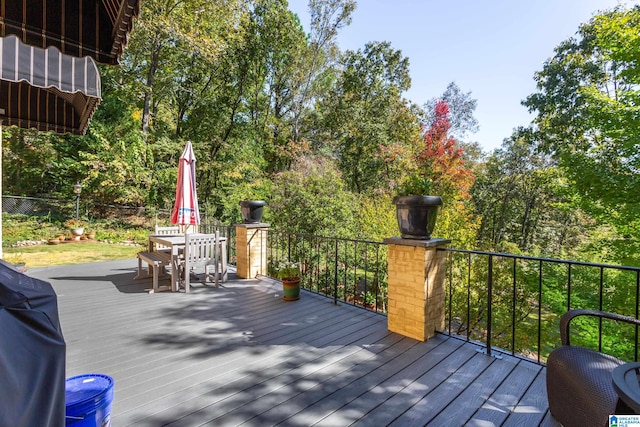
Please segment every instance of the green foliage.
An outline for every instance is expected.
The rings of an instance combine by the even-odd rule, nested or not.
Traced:
[[[61,232],[67,232],[62,227],[51,222],[48,217],[38,217],[16,214],[9,214],[5,212],[2,216],[2,243],[3,247],[11,246],[23,241],[38,241],[47,239]]]
[[[308,35],[283,0],[186,1],[173,3],[149,0],[142,3],[143,9],[119,67],[101,67],[103,98],[86,136],[78,137],[4,128],[4,193],[68,198],[76,180],[83,184],[82,199],[95,203],[172,208],[175,191],[177,160],[187,139],[192,140],[197,158],[197,178],[200,203],[207,216],[228,223],[238,222],[240,199],[266,199],[265,220],[299,232],[381,239],[397,234],[394,209],[388,195],[405,180],[412,181],[414,192],[427,193],[425,174],[417,173],[416,155],[426,148],[420,124],[434,125],[437,101],[445,101],[449,108],[447,131],[439,135],[448,144],[451,136],[464,137],[476,130],[475,101],[454,83],[421,109],[401,96],[410,87],[409,60],[388,42],[370,42],[360,50],[341,52],[335,42],[338,32],[350,23],[356,5],[353,0],[310,0],[311,21]],[[436,185],[444,200],[436,230],[438,236],[452,239],[455,247],[510,248],[526,253],[559,254],[578,258],[637,264],[640,242],[635,200],[637,161],[637,43],[638,7],[630,10],[616,9],[599,15],[580,29],[579,38],[560,44],[555,55],[537,76],[540,90],[526,101],[538,113],[538,132],[519,128],[501,149],[484,161],[476,146],[456,141],[448,146],[452,161],[442,163]],[[458,179],[460,160],[478,176],[470,203],[463,193],[470,181]],[[544,147],[551,154],[541,155],[535,148]],[[108,237],[117,241],[119,231]]]
[[[433,234],[434,237],[446,238],[451,240],[451,247],[466,249],[477,249],[477,233],[480,227],[481,217],[477,216],[468,202],[460,200],[455,200],[447,199],[440,207],[438,213],[438,217]]]
[[[555,49],[555,54],[536,75],[538,92],[529,96],[524,103],[533,112],[538,113],[535,122],[539,129],[538,137],[544,150],[552,155],[561,167],[578,194],[580,207],[605,223],[621,226],[638,218],[640,211],[637,195],[639,181],[640,159],[637,155],[637,147],[640,136],[638,123],[640,99],[640,70],[637,59],[640,55],[638,29],[640,25],[640,5],[630,9],[618,8],[594,16],[590,22],[581,26],[577,37],[564,41]]]
[[[60,190],[59,176],[54,166],[60,160],[52,142],[56,140],[48,133],[39,133],[33,130],[25,130],[12,127],[3,127],[3,139],[2,154],[3,166],[2,170],[3,178],[3,192],[16,195],[32,195],[49,194]]]
[[[49,217],[32,216],[3,213],[2,219],[3,225],[3,247],[13,246],[22,241],[40,241],[52,238],[59,234],[69,235],[69,228],[79,225],[85,228],[85,232],[90,231],[96,232],[96,239],[100,241],[119,242],[128,242],[143,245],[147,245],[148,235],[152,228],[151,224],[143,224],[125,219],[105,219],[96,221],[72,220],[55,220]]]
[[[273,272],[277,278],[283,280],[292,281],[296,280],[300,278],[300,267],[299,263],[287,261],[282,261],[274,268]]]
[[[398,196],[421,195],[434,195],[434,189],[433,180],[428,176],[424,175],[416,174],[407,177],[402,184],[397,187],[397,192],[396,192]]]
[[[386,193],[381,195],[360,196],[358,204],[358,213],[356,227],[357,232],[355,237],[375,241],[382,241],[386,238],[399,235],[399,233],[396,216],[396,208],[392,201],[392,197]]]
[[[492,260],[491,305],[492,345],[534,358],[539,351],[543,362],[550,352],[560,344],[559,327],[559,318],[569,307],[609,311],[634,316],[636,308],[636,272],[593,266],[542,261],[534,259],[516,259],[494,256]],[[489,302],[488,285],[488,256],[456,253],[449,258],[448,274],[452,288],[446,303],[451,309],[449,314],[453,332],[478,340],[485,341],[488,328],[487,306]],[[635,329],[604,322],[602,328],[604,351],[627,360],[634,360],[635,338]],[[591,320],[572,321],[571,334],[573,344],[598,349],[600,322]],[[600,287],[601,274],[604,286]]]
[[[333,164],[329,160],[306,158],[297,163],[291,171],[284,172],[276,177],[273,195],[269,202],[272,224],[278,228],[294,233],[330,236],[342,236],[347,237],[353,235],[355,199],[353,195],[347,191],[340,175]]]
[[[269,200],[272,196],[272,187],[273,183],[267,179],[257,179],[251,182],[241,182],[231,188],[229,194],[224,197],[222,201],[224,207],[221,215],[217,216],[225,223],[237,223],[241,222],[241,210],[238,202],[245,200]],[[264,210],[263,221],[269,223],[272,214],[268,205]]]
[[[402,92],[410,87],[408,61],[399,50],[394,50],[389,42],[371,42],[362,50],[346,52],[341,60],[343,69],[331,94],[318,105],[325,139],[334,153],[339,153],[339,167],[350,190],[359,193],[370,192],[377,189],[388,189],[393,181],[399,178],[410,154],[412,146],[419,137],[419,123],[410,103],[401,97]]]
[[[476,212],[481,218],[478,238],[482,248],[498,248],[506,242],[514,244],[518,249],[529,253],[558,254],[576,247],[589,235],[585,233],[588,219],[578,207],[577,195],[560,169],[555,166],[550,157],[538,152],[536,134],[529,129],[520,128],[514,131],[513,135],[503,143],[502,147],[489,156],[485,165],[479,172],[472,190],[472,202]]]
[[[387,256],[385,245],[376,242],[345,239],[330,238],[305,234],[291,234],[274,230],[269,232],[268,269],[270,276],[276,277],[278,267],[284,259],[299,264],[303,288],[352,304],[363,306],[383,312],[387,311]]]

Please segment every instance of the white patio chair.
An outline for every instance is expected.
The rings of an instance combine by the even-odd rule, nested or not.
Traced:
[[[214,267],[214,282],[217,287],[218,283],[218,261],[220,257],[218,234],[187,234],[183,258],[181,262],[181,275],[184,281],[185,292],[189,292],[190,284],[190,274],[192,269],[203,266],[205,270],[205,282],[211,277],[209,268]]]
[[[179,226],[173,226],[161,227],[156,225],[155,230],[155,234],[164,235],[172,235],[179,234],[181,233],[180,228]]]
[[[181,234],[180,227],[176,226],[160,227],[156,225],[155,228],[155,234],[160,235],[172,235]],[[158,251],[170,251],[170,247],[165,246],[157,243],[155,249]]]

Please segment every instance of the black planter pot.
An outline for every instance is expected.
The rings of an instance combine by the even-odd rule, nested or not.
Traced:
[[[241,211],[243,223],[253,224],[261,222],[264,207],[266,203],[262,200],[246,200],[244,201],[240,201]]]
[[[436,223],[438,208],[443,204],[441,196],[399,196],[393,199],[396,206],[398,224],[402,238],[411,239],[426,240],[430,239]]]

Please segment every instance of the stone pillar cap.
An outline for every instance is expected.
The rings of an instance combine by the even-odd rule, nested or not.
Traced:
[[[391,237],[383,240],[384,243],[389,244],[406,246],[423,247],[427,248],[432,247],[446,246],[451,243],[450,239],[437,238],[433,238],[426,240],[412,239],[408,239],[400,237]]]
[[[235,224],[235,227],[248,228],[266,228],[270,227],[270,224],[268,223],[238,223],[240,224]]]

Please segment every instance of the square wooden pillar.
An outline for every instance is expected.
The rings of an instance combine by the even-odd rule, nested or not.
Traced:
[[[240,278],[254,278],[259,275],[267,275],[267,234],[270,224],[260,223],[255,224],[236,224],[236,260],[237,276]]]
[[[443,239],[415,240],[396,237],[383,240],[388,244],[388,330],[422,341],[426,341],[435,334],[436,330],[444,330],[445,309],[446,251],[437,251],[437,248],[448,245],[451,240]]]

